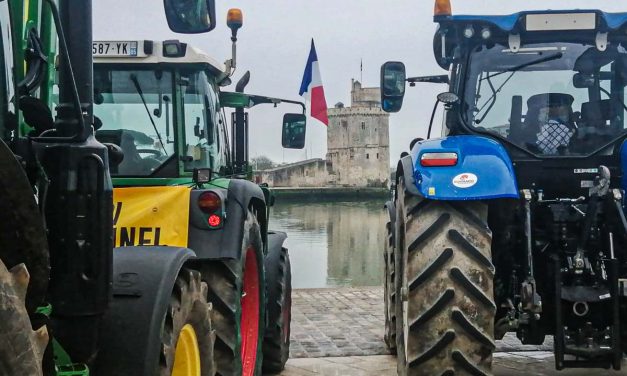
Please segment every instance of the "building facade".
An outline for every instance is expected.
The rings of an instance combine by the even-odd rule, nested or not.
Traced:
[[[340,103],[328,110],[329,125],[327,143],[328,150],[326,158],[329,168],[330,181],[333,185],[344,186],[377,187],[386,187],[389,180],[389,114],[383,111],[380,106],[380,88],[363,88],[360,82],[353,80],[351,95],[351,107],[345,107]]]
[[[326,160],[316,159],[298,162],[264,171],[257,172],[257,179],[275,187],[321,187],[325,186],[338,187],[374,187],[387,188],[390,179],[389,136],[389,114],[380,109],[380,88],[364,88],[359,81],[352,80],[351,105],[346,108],[341,102],[328,109],[327,151]]]

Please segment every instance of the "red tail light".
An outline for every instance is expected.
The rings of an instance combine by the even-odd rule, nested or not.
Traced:
[[[205,192],[200,195],[198,199],[198,206],[200,210],[207,214],[211,214],[219,210],[221,210],[222,206],[222,202],[220,196],[214,192]]]
[[[209,216],[207,223],[212,227],[218,227],[220,226],[222,222],[222,218],[219,215],[213,214]]]
[[[423,167],[429,167],[456,166],[458,159],[457,153],[447,152],[433,152],[431,153],[425,153],[421,156],[421,160],[420,162]]]

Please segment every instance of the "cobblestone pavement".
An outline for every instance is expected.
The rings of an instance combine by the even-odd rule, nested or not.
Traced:
[[[290,359],[285,370],[279,376],[310,376],[314,375],[327,376],[396,376],[396,361],[393,356],[385,355],[374,355],[376,356],[348,357],[308,358]],[[527,351],[523,352],[496,353],[494,359],[494,376],[613,376],[626,375],[627,371],[614,371],[582,369],[561,371],[554,371],[554,362],[552,353],[543,351]],[[623,369],[627,369],[626,361]]]
[[[383,303],[383,289],[379,287],[367,288],[309,289],[294,290],[292,294],[293,301],[292,312],[291,350],[290,358],[344,357],[351,356],[384,355],[389,354],[383,341],[384,326]],[[552,351],[552,343],[549,339],[543,346],[522,346],[514,335],[509,334],[501,341],[497,341],[497,351],[502,352],[531,351]]]
[[[305,289],[293,291],[291,347],[290,357],[285,370],[279,376],[306,376],[317,375],[340,376],[396,376],[396,359],[389,355],[383,341],[384,326],[383,305],[383,288],[369,288]],[[494,358],[494,376],[576,376],[627,375],[627,361],[622,372],[599,370],[580,370],[555,371],[552,344],[549,339],[543,346],[522,346],[513,335],[508,335],[501,341],[497,341],[497,351]]]

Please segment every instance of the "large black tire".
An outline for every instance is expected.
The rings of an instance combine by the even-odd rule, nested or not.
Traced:
[[[212,327],[211,318],[211,305],[207,300],[208,289],[206,283],[201,281],[201,276],[198,271],[182,268],[175,282],[163,325],[160,358],[160,376],[171,376],[176,360],[175,356],[177,346],[183,328],[188,324],[192,327],[196,338],[200,360],[201,376],[213,376],[216,372],[216,366],[214,358],[214,352],[215,332]]]
[[[202,278],[207,283],[209,290],[209,300],[213,305],[212,320],[216,333],[215,357],[217,365],[217,374],[223,376],[245,376],[260,375],[262,366],[262,348],[265,323],[265,297],[263,253],[263,247],[259,223],[253,212],[249,211],[243,227],[243,236],[241,256],[239,260],[225,260],[206,263],[202,268]],[[251,320],[258,320],[256,352],[254,364],[243,364],[242,355],[242,337],[255,339],[242,333],[242,315],[244,284],[244,276],[256,272],[259,282],[258,289],[259,305],[256,318],[248,317],[243,318],[244,322]],[[248,255],[255,255],[257,270],[247,270]]]
[[[394,248],[393,223],[390,221],[386,223],[386,237],[384,241],[384,307],[385,323],[384,342],[392,354],[396,354],[397,349],[396,344],[396,299],[395,278],[394,255]]]
[[[265,332],[263,348],[263,373],[273,374],[281,372],[284,368],[289,357],[290,337],[291,307],[292,304],[291,295],[292,288],[291,283],[291,268],[288,250],[283,247],[279,249],[270,250],[265,260],[267,291],[267,299],[268,303],[267,310],[268,325]]]
[[[23,262],[26,266],[31,277],[26,300],[27,311],[31,314],[43,303],[46,295],[49,277],[49,256],[46,232],[43,217],[37,205],[31,185],[21,165],[7,145],[0,139],[0,245],[0,256],[8,270]]]
[[[31,330],[31,323],[25,305],[25,298],[30,277],[24,264],[15,265],[9,272],[0,259],[0,375],[15,375],[38,376],[42,374],[42,359],[48,340],[48,333],[45,325],[36,331]]]
[[[491,232],[487,224],[487,204],[480,202],[447,202],[426,200],[407,194],[402,178],[398,187],[397,208],[397,253],[401,253],[402,271],[400,290],[402,304],[397,304],[397,332],[404,331],[401,340],[404,359],[399,359],[399,374],[434,376],[461,374],[480,375],[491,375],[492,355],[495,348],[494,338],[494,321],[496,309],[493,297],[494,266],[491,261]]]

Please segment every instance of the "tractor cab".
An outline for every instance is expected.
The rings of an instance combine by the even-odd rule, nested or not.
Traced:
[[[225,78],[225,67],[193,47],[176,41],[168,42],[136,41],[132,42],[95,42],[94,90],[95,96],[94,113],[102,121],[102,127],[97,130],[96,137],[102,142],[108,142],[119,145],[125,157],[111,172],[114,177],[174,178],[192,173],[195,168],[208,168],[214,171],[224,170],[228,163],[228,145],[225,135],[226,122],[219,101],[219,81]]]
[[[123,155],[121,162],[110,169],[113,178],[150,178],[165,179],[193,177],[194,171],[200,169],[210,170],[216,175],[231,175],[236,154],[235,145],[228,137],[225,107],[238,108],[248,108],[260,103],[275,104],[292,101],[235,93],[221,92],[220,87],[230,84],[229,67],[216,61],[200,50],[179,41],[103,41],[94,43],[93,52],[95,56],[94,79],[94,112],[102,125],[95,134],[99,141],[118,145]],[[288,114],[302,120],[305,116],[301,114]],[[234,124],[233,134],[238,133],[239,128]],[[304,135],[305,123],[299,126]],[[293,121],[287,124],[293,126],[297,123]],[[247,147],[247,143],[238,146]]]
[[[504,16],[452,15],[450,7],[438,6],[448,1],[437,1],[434,20],[439,25],[434,37],[434,54],[438,65],[450,72],[450,76],[405,77],[404,65],[397,62],[387,63],[383,69],[384,104],[388,111],[397,111],[402,103],[405,80],[413,86],[419,82],[449,83],[447,109],[443,136],[470,135],[483,136],[498,142],[513,161],[522,162],[514,169],[520,187],[539,186],[554,195],[577,195],[589,188],[599,165],[608,166],[614,178],[621,177],[620,163],[623,141],[627,133],[625,88],[627,84],[627,14],[612,14],[594,10],[552,11],[529,11]],[[573,189],[552,191],[555,186],[548,181],[555,173],[562,175]],[[538,166],[552,166],[553,172],[549,173]],[[586,177],[572,172],[577,170],[588,172]]]
[[[456,66],[458,73],[452,89],[460,97],[458,125],[446,129],[445,133],[479,133],[499,138],[511,149],[540,158],[588,156],[601,152],[611,153],[615,143],[622,139],[625,133],[625,87],[627,83],[627,35],[623,25],[627,20],[627,15],[609,15],[596,11],[577,11],[573,12],[526,12],[504,17],[435,16],[440,25],[435,44],[439,64],[444,67]]]

